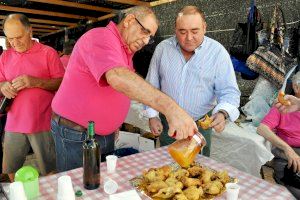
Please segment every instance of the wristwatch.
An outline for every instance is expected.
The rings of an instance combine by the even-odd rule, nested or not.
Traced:
[[[227,120],[229,117],[228,113],[227,112],[227,111],[220,109],[222,110],[218,110],[218,113],[220,113],[224,115],[225,120]]]

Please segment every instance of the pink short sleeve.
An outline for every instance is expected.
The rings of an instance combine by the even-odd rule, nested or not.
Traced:
[[[49,51],[48,62],[49,66],[48,67],[50,73],[50,77],[53,78],[62,78],[64,74],[65,71],[62,62],[60,60],[58,53],[53,49],[51,48]]]
[[[106,85],[107,84],[105,79],[106,78],[102,76],[109,70],[116,67],[124,67],[128,66],[129,67],[128,63],[124,63],[124,51],[120,47],[120,41],[115,37],[111,34],[102,34],[101,38],[94,35],[100,34],[104,31],[109,31],[104,29],[95,34],[92,29],[83,41],[81,41],[79,50],[81,53],[85,53],[83,56],[85,62],[95,79],[102,85],[102,84]],[[98,56],[102,54],[105,54],[105,56]],[[90,42],[83,42],[88,41]]]
[[[272,130],[276,128],[279,125],[280,121],[280,114],[276,107],[272,107],[269,112],[263,119],[261,122],[262,123],[267,126]]]
[[[0,57],[0,82],[2,82],[6,81],[5,77],[3,71],[4,73],[4,65],[3,64],[4,60],[3,62],[4,57],[4,55],[3,57],[4,51],[3,53]]]

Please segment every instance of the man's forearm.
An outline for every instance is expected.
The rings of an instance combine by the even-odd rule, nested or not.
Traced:
[[[5,81],[4,82],[0,82],[0,96],[3,96],[3,93],[1,91],[2,86],[4,85]]]
[[[62,79],[62,78],[46,79],[44,79],[36,78],[36,82],[35,87],[41,88],[42,89],[52,91],[56,91],[59,87],[61,83]]]
[[[298,109],[299,112],[300,110],[300,98],[297,98],[297,102],[296,102]]]
[[[257,132],[261,135],[266,139],[272,143],[272,145],[273,145],[284,151],[290,148],[291,148],[287,143],[280,138],[267,126],[261,123],[257,130]]]
[[[148,83],[138,75],[123,67],[118,67],[120,68],[115,68],[110,70],[106,73],[106,77],[107,81],[112,87],[118,91],[123,93],[131,99],[136,100],[149,106],[156,110],[165,114],[168,114],[176,105],[175,101]]]

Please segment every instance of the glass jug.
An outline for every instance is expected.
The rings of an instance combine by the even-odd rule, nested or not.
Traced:
[[[192,163],[197,155],[203,148],[206,144],[206,141],[202,134],[198,132],[194,134],[194,135],[187,138],[186,139],[178,140],[173,143],[168,147],[168,151],[171,156],[181,167],[186,168]]]

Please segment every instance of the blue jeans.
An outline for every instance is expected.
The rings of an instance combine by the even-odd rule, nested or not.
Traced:
[[[51,119],[51,130],[53,138],[55,143],[56,157],[56,167],[58,172],[62,172],[84,166],[83,165],[83,150],[82,148],[83,142],[86,138],[87,132],[80,132],[59,124],[55,120]],[[106,136],[95,135],[95,139],[96,139],[100,147],[101,153],[101,161],[104,161],[106,155],[113,154],[114,148],[114,140],[115,134],[111,134]]]

